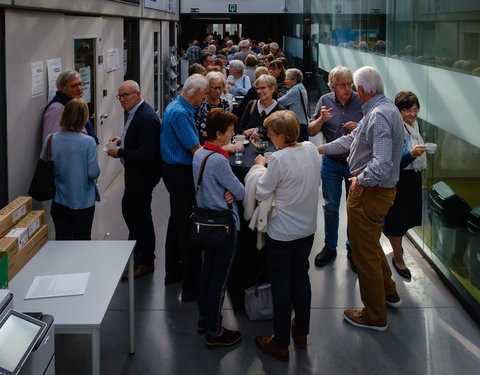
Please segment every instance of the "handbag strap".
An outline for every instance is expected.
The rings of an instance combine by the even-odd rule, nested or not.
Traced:
[[[301,103],[302,101],[302,106],[307,123],[308,125],[308,118],[306,108],[303,97],[303,94],[301,90],[299,88],[298,90],[300,95]]]
[[[207,160],[210,156],[217,152],[218,151],[213,150],[208,154],[203,159],[200,167],[196,185],[195,196],[194,205],[197,206],[196,200],[196,196],[197,194],[202,180],[204,168]],[[230,211],[232,210],[232,205],[233,204],[229,203],[227,204]]]
[[[49,161],[51,160],[51,145],[53,136],[53,132],[52,134],[50,134],[48,139],[45,151],[43,156],[42,159],[48,162]],[[45,160],[45,155],[48,158],[46,159]]]
[[[255,99],[252,104],[252,105],[250,109],[250,116],[251,116],[254,110],[257,100]]]

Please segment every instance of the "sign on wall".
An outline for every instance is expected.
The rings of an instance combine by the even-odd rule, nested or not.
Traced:
[[[157,9],[158,10],[174,13],[176,12],[176,1],[178,0],[144,0],[144,4],[145,8]]]

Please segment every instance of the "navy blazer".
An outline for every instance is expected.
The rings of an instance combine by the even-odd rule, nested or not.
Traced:
[[[161,124],[159,118],[153,108],[148,103],[143,102],[137,110],[128,128],[124,141],[124,148],[119,150],[119,156],[123,157],[125,165],[125,189],[137,191],[150,190],[160,181],[161,175],[160,133]]]

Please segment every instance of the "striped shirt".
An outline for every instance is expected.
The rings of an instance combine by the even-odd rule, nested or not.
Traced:
[[[399,178],[399,170],[404,140],[403,131],[403,120],[398,110],[392,102],[383,95],[377,95],[362,106],[363,117],[355,130],[351,133],[323,146],[323,150],[326,155],[333,155],[342,154],[350,150],[350,154],[347,160],[350,167],[351,175],[357,177],[357,183],[362,186],[377,186],[391,188],[395,186]]]

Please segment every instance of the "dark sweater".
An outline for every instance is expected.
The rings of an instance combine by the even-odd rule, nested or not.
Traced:
[[[260,133],[265,137],[266,137],[268,130],[262,126],[265,119],[271,114],[277,111],[287,109],[281,105],[277,103],[267,116],[262,112],[262,114],[258,112],[257,101],[251,100],[247,105],[238,126],[237,132],[242,133],[246,130],[251,128],[260,127],[261,129]],[[252,106],[255,103],[255,108],[251,111]],[[250,112],[252,113],[250,116]]]

